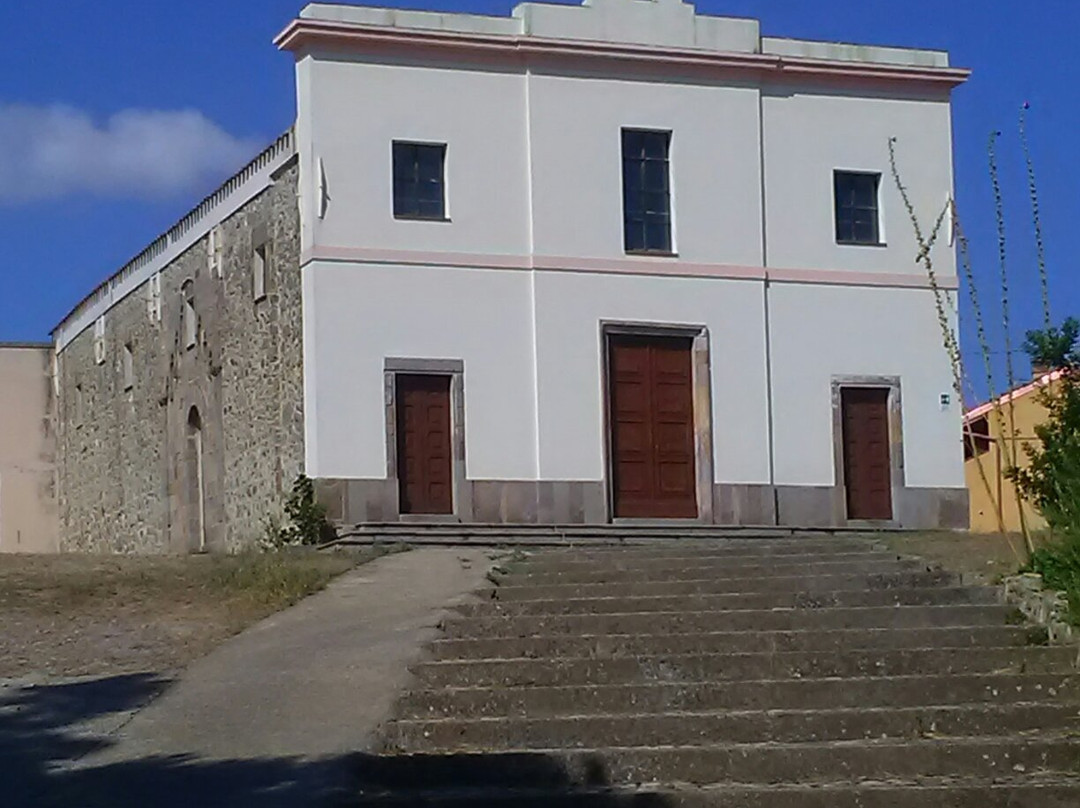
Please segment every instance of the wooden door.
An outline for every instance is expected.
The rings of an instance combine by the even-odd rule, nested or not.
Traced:
[[[889,390],[884,388],[845,387],[841,389],[843,458],[848,519],[890,521],[893,516],[888,397]]]
[[[449,514],[453,512],[453,498],[450,399],[450,377],[437,375],[397,375],[396,380],[397,447],[397,466],[400,512],[412,514]]]
[[[698,516],[693,422],[692,343],[689,338],[630,336],[618,335],[609,340],[609,407],[613,508],[615,517],[646,518],[694,518]]]

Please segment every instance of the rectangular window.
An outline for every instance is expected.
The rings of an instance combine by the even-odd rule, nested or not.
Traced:
[[[192,284],[189,280],[184,286],[183,293],[182,327],[184,335],[185,349],[191,349],[195,347],[198,341],[198,321]]]
[[[208,257],[208,268],[210,276],[216,278],[223,278],[223,268],[222,262],[223,250],[221,225],[210,228],[208,235],[207,245]]]
[[[263,300],[266,296],[266,277],[267,249],[265,243],[254,248],[252,263],[252,283],[253,299],[257,302]]]
[[[834,171],[835,213],[836,239],[839,244],[879,245],[880,241],[879,234],[879,212],[878,199],[881,174],[867,173]]]
[[[152,323],[160,323],[162,311],[161,302],[161,273],[156,273],[150,277],[146,290],[146,297],[148,317]]]
[[[96,364],[104,364],[106,357],[105,332],[105,321],[104,317],[100,317],[95,321],[94,328],[94,352]]]
[[[420,144],[394,141],[392,145],[393,175],[393,213],[395,218],[445,220],[445,183],[444,179],[446,144]]]
[[[134,382],[133,359],[133,348],[130,342],[123,346],[122,355],[122,367],[123,391],[129,391],[133,388]]]
[[[83,388],[81,384],[75,385],[75,409],[74,418],[76,428],[81,428],[84,420],[84,411],[85,405]]]
[[[624,230],[624,246],[627,253],[672,253],[669,159],[670,132],[623,129],[622,136]]]

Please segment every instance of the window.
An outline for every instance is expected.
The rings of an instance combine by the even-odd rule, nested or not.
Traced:
[[[834,179],[836,240],[840,244],[878,245],[880,241],[879,234],[879,217],[878,200],[881,174],[835,171]]]
[[[644,252],[667,253],[672,252],[669,165],[670,132],[627,130],[622,133],[624,232],[624,245],[626,252]]]
[[[263,300],[266,296],[266,278],[267,248],[265,243],[254,248],[252,262],[252,285],[253,299],[257,302]]]
[[[81,428],[84,420],[84,410],[85,406],[83,386],[80,384],[75,385],[75,409],[74,418],[76,428]]]
[[[155,273],[149,280],[146,289],[146,297],[148,317],[152,323],[160,323],[162,311],[161,302],[161,273]]]
[[[208,267],[210,276],[216,278],[223,278],[223,265],[222,261],[223,251],[223,244],[221,226],[219,225],[209,229],[207,241]]]
[[[982,416],[973,420],[966,425],[964,438],[965,460],[984,454],[989,451],[991,443],[988,416]]]
[[[393,142],[392,147],[393,171],[393,213],[396,218],[407,218],[445,220],[445,204],[444,173],[446,144],[424,144]]]
[[[191,349],[196,346],[198,339],[198,325],[197,314],[195,306],[193,284],[190,280],[183,285],[183,297],[182,326],[185,349]]]
[[[122,353],[122,368],[123,390],[128,391],[132,390],[134,383],[133,354],[133,348],[131,343],[127,343],[123,346]]]
[[[105,363],[106,357],[105,330],[105,317],[100,317],[95,321],[94,328],[94,343],[93,341],[95,362],[100,365]]]

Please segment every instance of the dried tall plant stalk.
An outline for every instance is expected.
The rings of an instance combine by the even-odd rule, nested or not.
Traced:
[[[996,144],[1001,132],[992,132],[988,139],[987,149],[989,170],[995,206],[1001,291],[1001,308],[1007,384],[1006,404],[1009,430],[1009,440],[1004,441],[1009,468],[1016,468],[1018,464],[1014,398],[1011,392],[1016,388],[1010,328],[1009,284],[1007,266],[1007,245],[1003,196],[1000,183],[996,151]],[[1034,553],[1034,546],[1026,522],[1023,506],[1023,497],[1018,487],[1013,485],[1016,497],[1019,523],[1029,557]]]
[[[960,264],[968,290],[975,321],[978,347],[983,360],[984,378],[992,409],[1000,430],[1005,425],[994,383],[990,346],[987,337],[972,266],[969,243],[963,228],[955,200],[952,200],[953,212],[954,234],[960,258]],[[1006,533],[1001,500],[990,484],[984,467],[982,455],[978,453],[973,453],[980,479],[994,508],[995,515],[999,530],[1002,534]],[[968,440],[974,445],[974,434],[969,425],[965,423],[965,432]],[[1000,441],[997,449],[1000,453]]]
[[[932,291],[943,344],[949,359],[953,378],[953,388],[962,403],[966,378],[956,330],[952,325],[947,310],[956,308],[939,282],[933,260],[932,251],[940,235],[943,223],[951,212],[955,228],[958,223],[958,214],[953,200],[948,200],[936,220],[929,237],[925,236],[923,229],[900,173],[896,155],[896,138],[889,138],[890,171],[912,225],[918,249],[915,260],[924,267]],[[994,509],[999,531],[1005,532],[1004,521],[999,499],[991,484],[981,457],[976,453],[975,458],[980,481]],[[989,349],[980,311],[978,318],[980,338],[980,349],[983,354],[989,387],[993,388]],[[978,300],[965,239],[963,243],[964,261],[973,302],[978,310]],[[966,441],[973,442],[975,437],[969,425],[965,425],[964,432]],[[995,396],[994,407],[998,406]],[[1017,554],[1018,560],[1024,560]]]
[[[1044,318],[1044,328],[1048,329],[1052,327],[1049,289],[1047,269],[1036,176],[1027,133],[1026,119],[1030,104],[1026,102],[1021,106],[1018,125],[1020,140],[1027,170],[1028,185],[1031,204],[1036,246],[1037,263]]]

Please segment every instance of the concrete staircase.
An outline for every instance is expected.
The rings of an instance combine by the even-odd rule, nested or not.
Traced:
[[[415,670],[416,681],[383,733],[383,753],[358,759],[359,805],[465,808],[568,806],[654,808],[1075,808],[1080,805],[1080,678],[1074,675],[1075,650],[1045,646],[1045,632],[1021,623],[989,587],[966,586],[954,575],[876,549],[871,540],[850,537],[673,542],[631,547],[547,550],[510,557],[481,601],[463,607]]]

